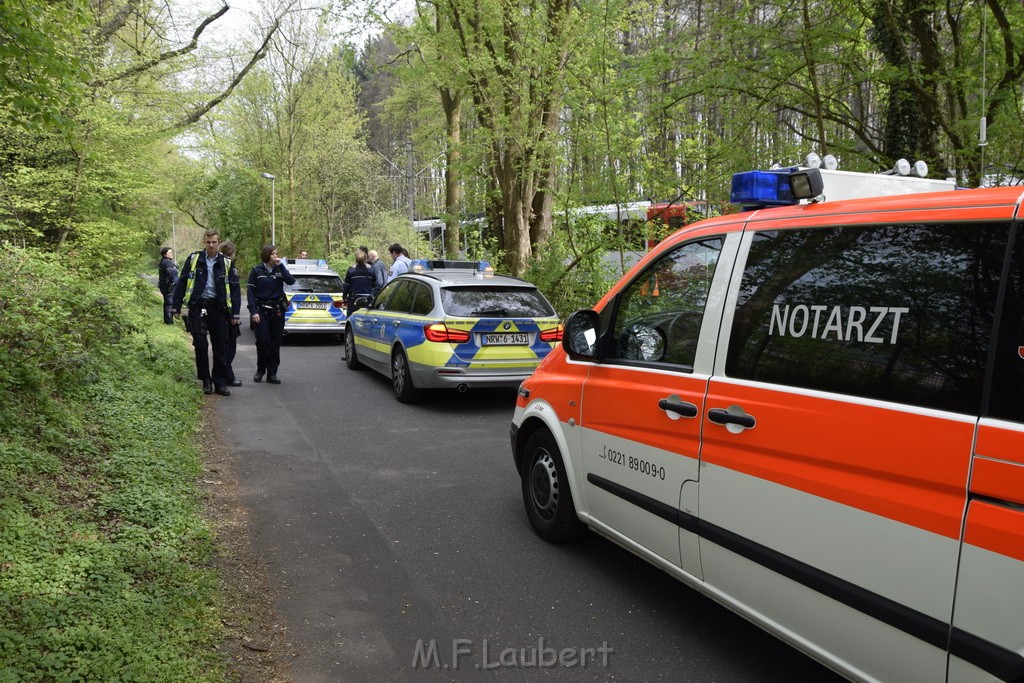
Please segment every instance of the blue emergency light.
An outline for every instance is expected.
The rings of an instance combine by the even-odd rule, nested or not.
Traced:
[[[472,270],[484,273],[488,272],[493,273],[493,269],[487,261],[451,260],[442,260],[416,259],[411,262],[410,270],[417,271],[449,269],[466,270]]]
[[[767,171],[751,171],[733,174],[731,183],[730,202],[750,207],[783,206],[798,204],[799,200],[793,193],[788,176],[799,168],[794,167]]]

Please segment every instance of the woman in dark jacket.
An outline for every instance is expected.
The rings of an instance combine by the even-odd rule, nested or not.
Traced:
[[[372,296],[375,279],[373,272],[367,264],[367,253],[360,248],[356,253],[356,265],[349,268],[344,279],[344,296],[349,317],[362,306],[356,304],[357,299],[364,296],[368,298]]]
[[[277,373],[280,362],[280,348],[283,335],[285,320],[284,313],[288,303],[283,289],[285,284],[294,284],[296,280],[289,272],[279,256],[275,245],[265,245],[261,251],[261,262],[251,270],[248,281],[247,292],[247,305],[253,322],[256,341],[257,357],[257,370],[253,378],[254,382],[260,382],[266,372],[268,383],[280,384]]]
[[[173,324],[173,317],[171,313],[171,303],[172,295],[178,280],[178,269],[174,260],[174,250],[170,247],[163,247],[160,252],[161,256],[161,260],[158,265],[159,271],[159,289],[163,297],[164,305],[164,320],[165,324]]]

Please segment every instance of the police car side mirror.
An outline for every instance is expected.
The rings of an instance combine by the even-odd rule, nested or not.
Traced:
[[[598,332],[600,321],[599,315],[594,310],[579,310],[569,316],[564,327],[562,342],[562,346],[567,355],[573,360],[596,361]]]

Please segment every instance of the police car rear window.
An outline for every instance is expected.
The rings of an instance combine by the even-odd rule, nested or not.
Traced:
[[[471,287],[447,287],[441,289],[442,307],[446,315],[468,317],[551,317],[556,314],[550,304],[536,288],[485,286],[473,286]]]
[[[343,289],[343,284],[341,278],[336,275],[314,275],[294,274],[296,280],[295,284],[285,286],[285,292],[306,293],[340,293]]]

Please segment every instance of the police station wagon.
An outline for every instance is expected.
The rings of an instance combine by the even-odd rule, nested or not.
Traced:
[[[468,261],[414,260],[410,272],[390,281],[370,305],[351,314],[345,338],[346,363],[351,370],[367,366],[391,378],[395,396],[401,403],[415,400],[422,389],[455,389],[463,393],[471,387],[517,387],[561,339],[562,327],[552,306],[535,286],[518,278],[496,275],[485,261]]]
[[[520,387],[511,429],[512,447],[528,517],[539,536],[552,541],[570,540],[588,526],[851,679],[897,681],[1024,681],[1024,234],[1021,187],[952,191],[952,183],[799,168],[734,177],[734,192],[751,210],[698,223],[677,232],[639,262],[591,311],[579,311],[567,319],[563,342]],[[831,198],[886,191],[900,195],[835,201]]]
[[[294,284],[285,286],[285,292],[288,302],[285,312],[285,334],[326,334],[343,335],[346,327],[346,315],[343,298],[343,282],[338,273],[329,268],[326,261],[311,259],[289,259],[288,270],[297,279]]]

